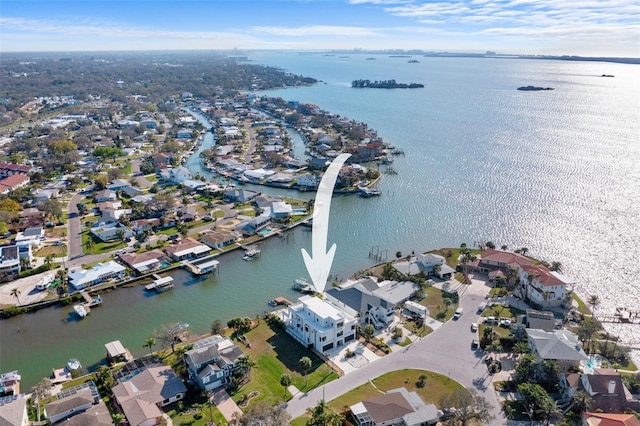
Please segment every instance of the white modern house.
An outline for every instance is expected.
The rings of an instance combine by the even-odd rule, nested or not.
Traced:
[[[283,315],[283,319],[288,333],[308,348],[323,352],[342,345],[354,339],[356,331],[356,318],[325,299],[307,295],[299,298],[297,303],[289,307]]]
[[[122,234],[122,239],[130,238],[130,237],[134,236],[134,232],[130,229],[124,225],[119,222],[112,222],[108,223],[103,223],[98,225],[91,228],[91,233],[102,241],[110,241],[120,239],[120,234]]]
[[[297,185],[301,188],[310,189],[314,189],[317,187],[318,183],[316,176],[310,173],[306,173],[299,176],[298,175],[297,181]]]
[[[68,277],[69,284],[73,289],[78,290],[105,282],[110,279],[114,278],[120,280],[124,278],[126,274],[126,269],[121,265],[113,261],[109,261],[104,263],[99,263],[89,270],[83,269],[76,271],[70,273]]]

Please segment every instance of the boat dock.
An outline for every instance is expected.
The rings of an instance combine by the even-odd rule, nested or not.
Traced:
[[[154,291],[160,293],[170,289],[174,286],[173,282],[173,278],[169,276],[167,277],[161,277],[156,274],[152,274],[154,279],[153,283],[145,286],[145,290],[150,291]]]
[[[268,302],[269,305],[273,307],[280,306],[289,306],[293,305],[293,302],[283,297],[276,297]]]
[[[219,265],[219,261],[214,259],[218,256],[214,254],[214,255],[207,256],[202,258],[184,262],[185,267],[191,271],[195,275],[201,275],[209,273],[216,271]]]
[[[98,295],[94,297],[90,295],[86,292],[80,292],[83,297],[85,301],[84,305],[86,305],[85,308],[88,306],[89,307],[93,307],[98,306],[102,304],[102,300],[100,295]]]
[[[109,363],[127,362],[134,359],[132,355],[128,349],[124,347],[120,341],[116,340],[105,344],[105,349],[107,350],[106,357]]]
[[[607,323],[631,324],[640,325],[640,311],[631,311],[626,308],[622,307],[617,307],[615,313],[612,315],[604,315],[597,318],[600,322]]]

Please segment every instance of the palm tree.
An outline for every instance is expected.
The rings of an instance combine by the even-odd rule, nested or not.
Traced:
[[[304,356],[299,360],[300,366],[303,370],[304,371],[305,383],[305,388],[307,385],[307,372],[312,366],[312,362],[310,358],[306,356]]]
[[[592,315],[595,317],[595,309],[599,306],[601,302],[598,296],[594,294],[590,296],[588,302],[587,302],[591,308]]]
[[[343,423],[343,416],[339,414],[332,411],[331,410],[328,405],[323,399],[314,407],[308,408],[306,412],[310,415],[311,419],[307,422],[307,426],[341,426]]]
[[[501,247],[502,252],[503,251],[506,251],[508,248],[509,247],[505,244],[504,243]]]
[[[93,249],[94,245],[94,244],[92,236],[89,236],[86,241],[85,244],[85,248],[88,250],[86,251],[90,251]]]
[[[145,341],[145,345],[144,343],[143,347],[149,347],[150,353],[151,356],[152,352],[152,347],[156,345],[156,341],[155,337],[149,336]]]
[[[10,295],[16,298],[17,302],[17,305],[19,305],[21,304],[19,298],[20,293],[21,295],[21,291],[16,287],[11,290]]]
[[[282,374],[280,378],[280,383],[284,388],[284,396],[286,396],[287,389],[288,387],[291,383],[291,376],[288,374]]]
[[[524,256],[526,256],[526,252],[527,253],[529,249],[527,247],[523,247],[521,248],[520,249],[520,253]]]
[[[513,347],[513,352],[515,353],[519,356],[524,354],[529,353],[529,348],[527,343],[523,341],[519,341],[521,342],[516,342]]]
[[[242,373],[244,375],[250,373],[252,366],[253,368],[256,364],[250,357],[250,356],[246,354],[241,356],[237,358],[236,364],[239,369]]]
[[[548,268],[552,271],[562,272],[562,266],[561,262],[557,261],[553,261],[550,267]]]
[[[591,406],[593,403],[593,399],[589,393],[583,390],[580,390],[574,393],[571,398],[572,406],[571,410],[581,416],[584,413],[590,410]]]
[[[539,417],[543,420],[545,425],[549,425],[551,419],[562,416],[562,413],[555,401],[551,398],[546,398],[541,401],[537,411]]]

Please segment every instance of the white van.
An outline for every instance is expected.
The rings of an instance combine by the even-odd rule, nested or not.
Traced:
[[[463,312],[463,308],[462,307],[458,307],[460,308],[457,308],[453,316],[453,320],[454,319],[458,320],[456,319],[460,318]]]

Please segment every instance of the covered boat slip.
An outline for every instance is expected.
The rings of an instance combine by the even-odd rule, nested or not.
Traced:
[[[118,362],[125,362],[133,358],[131,354],[122,344],[122,343],[118,340],[104,344],[107,351],[106,356],[109,361]]]

